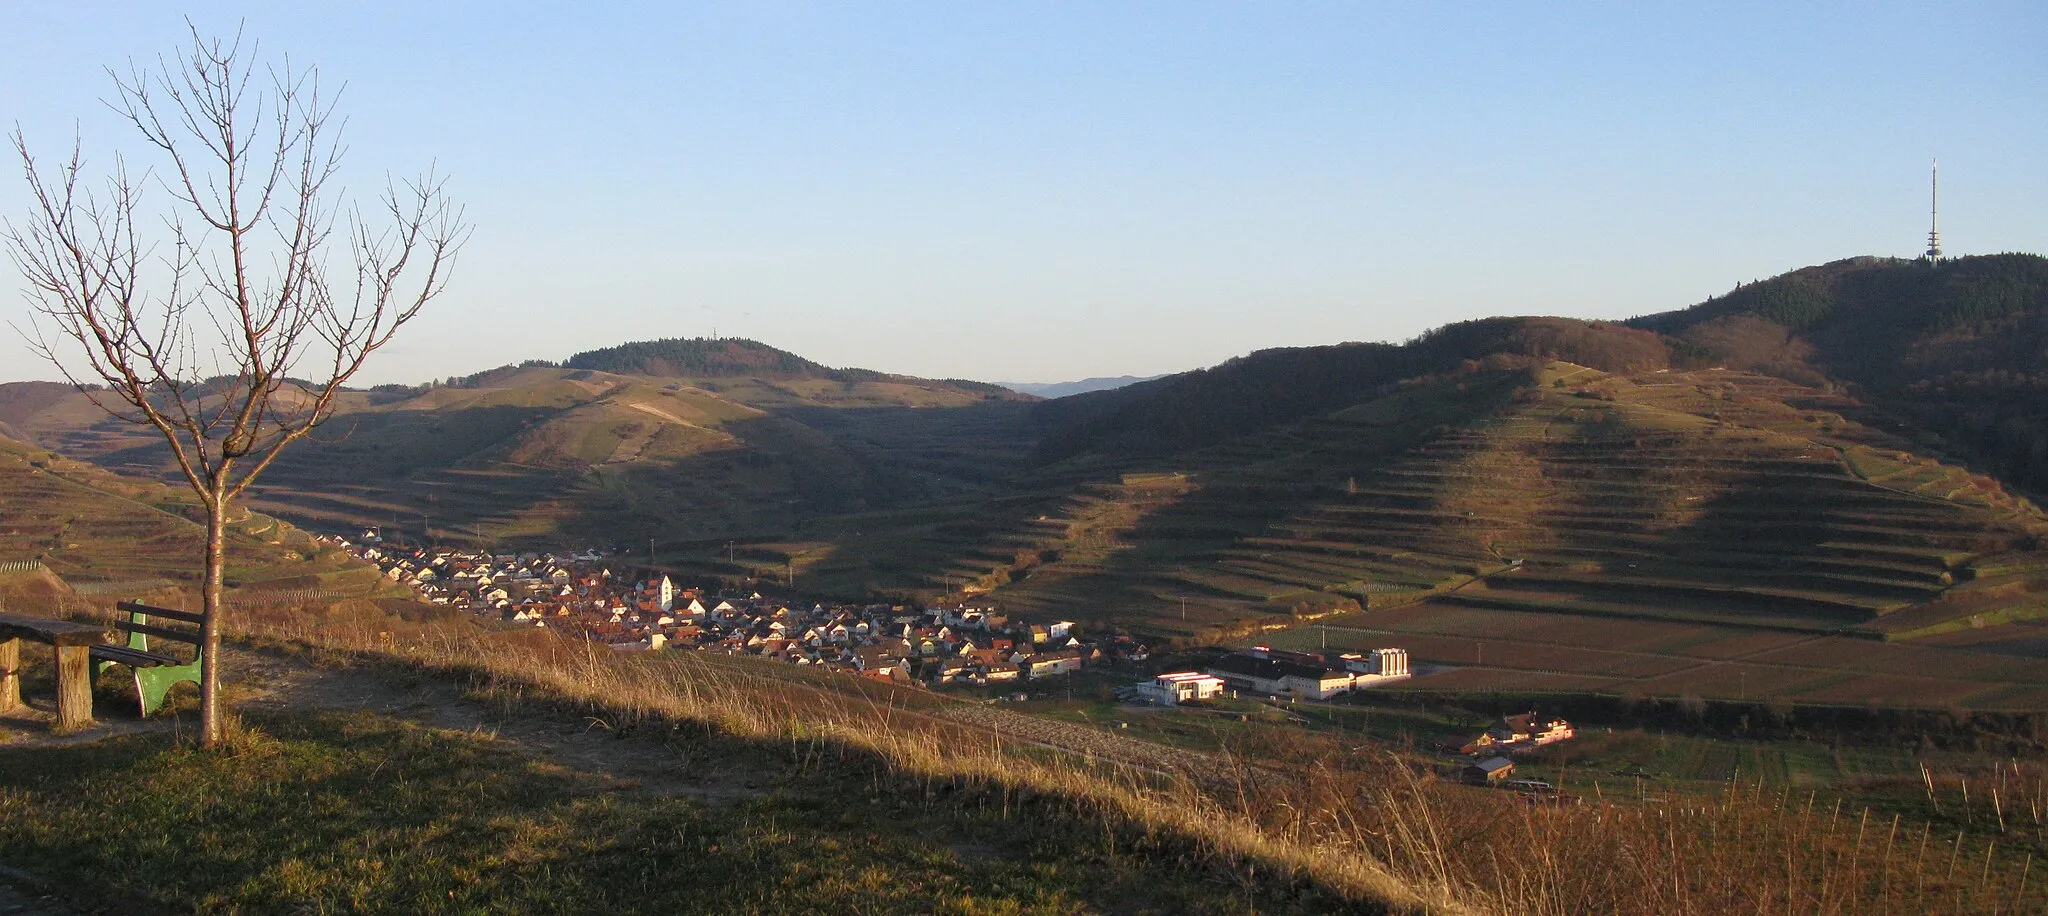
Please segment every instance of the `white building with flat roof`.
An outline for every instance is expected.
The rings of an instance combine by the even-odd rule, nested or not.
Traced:
[[[1226,685],[1222,678],[1197,672],[1176,672],[1158,675],[1152,682],[1138,685],[1137,689],[1140,696],[1159,705],[1178,705],[1185,702],[1210,699],[1223,693]]]

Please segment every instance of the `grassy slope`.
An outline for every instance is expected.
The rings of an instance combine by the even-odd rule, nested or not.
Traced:
[[[216,911],[329,910],[399,912],[813,912],[1049,914],[1092,911],[1232,913],[1253,909],[1223,877],[1125,851],[1061,823],[1007,817],[983,804],[929,805],[915,787],[839,765],[789,773],[784,754],[716,736],[676,739],[697,767],[751,768],[777,783],[753,799],[722,805],[633,788],[602,775],[536,761],[482,737],[425,728],[382,714],[334,713],[253,718],[233,755],[216,756],[152,735],[57,748],[0,752],[0,838],[10,865],[44,875],[91,875],[86,892],[105,901]],[[1261,895],[1257,912],[1324,911],[1336,901],[1303,907]]]
[[[84,886],[110,906],[269,910],[289,903],[327,909],[515,912],[572,909],[792,912],[1311,912],[1372,911],[1371,895],[1336,891],[1316,879],[1364,852],[1425,886],[1441,881],[1461,902],[1480,912],[1973,912],[2024,908],[2042,889],[2020,887],[2019,873],[2047,834],[2019,808],[2047,796],[2039,766],[2014,764],[2009,778],[1963,761],[1919,801],[1897,780],[1792,794],[1792,772],[1730,785],[1716,761],[1746,757],[1727,743],[1635,735],[1589,744],[1573,766],[1650,767],[1651,803],[1636,802],[1632,775],[1594,805],[1537,807],[1512,796],[1419,780],[1381,753],[1356,753],[1364,708],[1319,708],[1304,731],[1254,704],[1240,704],[1250,721],[1192,710],[1152,715],[1128,732],[1199,749],[1222,749],[1257,769],[1204,789],[1112,774],[1082,758],[952,730],[920,714],[945,705],[936,698],[739,659],[596,656],[360,620],[295,629],[335,648],[353,644],[355,626],[403,630],[376,655],[341,654],[373,670],[457,681],[500,714],[576,731],[594,716],[696,772],[744,773],[760,794],[721,804],[609,779],[602,764],[540,763],[488,735],[427,729],[386,715],[350,711],[254,718],[232,754],[202,755],[166,736],[121,738],[84,747],[0,749],[0,839],[12,865],[48,874],[90,875]],[[1909,851],[1923,833],[1966,831],[1967,875]],[[1991,785],[2005,792],[2009,828],[1988,848]],[[1899,848],[1868,843],[1858,820],[1902,831]],[[1483,720],[1422,714],[1401,727],[1474,727]],[[1591,791],[1583,771],[1564,781],[1576,792]]]

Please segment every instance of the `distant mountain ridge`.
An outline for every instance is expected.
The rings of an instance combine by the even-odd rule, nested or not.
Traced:
[[[1073,381],[1049,383],[996,382],[1002,387],[1019,392],[1049,399],[1054,399],[1097,391],[1111,390],[1164,377],[1159,375],[1143,377],[1124,375],[1113,377],[1094,377]]]

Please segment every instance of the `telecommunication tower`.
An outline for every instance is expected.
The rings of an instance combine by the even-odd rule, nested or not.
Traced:
[[[1924,256],[1930,263],[1939,263],[1943,258],[1938,231],[1938,158],[1931,165],[1930,230],[1928,236],[1928,247]]]

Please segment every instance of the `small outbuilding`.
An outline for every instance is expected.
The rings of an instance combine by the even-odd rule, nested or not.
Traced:
[[[1462,769],[1461,776],[1467,782],[1477,785],[1497,785],[1512,777],[1515,765],[1508,757],[1489,757],[1469,764]]]

